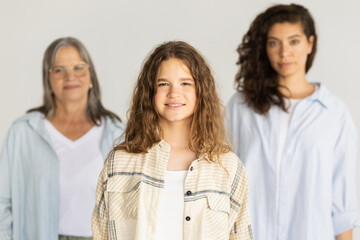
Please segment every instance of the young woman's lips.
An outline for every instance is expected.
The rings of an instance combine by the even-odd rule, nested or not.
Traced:
[[[285,62],[287,63],[279,63],[280,67],[287,67],[291,65],[293,63],[289,62]]]
[[[74,89],[80,87],[77,85],[68,85],[64,87],[65,90],[69,90]]]

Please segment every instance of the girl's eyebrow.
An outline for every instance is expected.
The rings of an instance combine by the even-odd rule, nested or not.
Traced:
[[[180,80],[193,81],[194,81],[193,78],[181,78]]]
[[[186,77],[184,78],[180,78],[180,80],[185,81],[195,81],[191,78]],[[158,82],[161,81],[167,81],[167,79],[165,78],[158,78],[157,82],[158,80]]]

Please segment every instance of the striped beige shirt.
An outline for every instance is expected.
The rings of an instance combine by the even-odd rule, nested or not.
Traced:
[[[104,168],[100,174],[96,196],[96,205],[92,217],[92,228],[94,239],[100,239],[155,240],[155,234],[160,195],[164,186],[164,178],[170,153],[170,147],[166,142],[162,141],[154,146],[146,153],[129,153],[125,151],[116,151],[111,153],[105,163]],[[248,210],[248,180],[242,163],[232,152],[221,155],[222,166],[211,162],[204,156],[194,160],[189,168],[184,187],[184,240],[198,240],[205,239],[209,240],[234,239],[248,240],[252,239],[252,230]]]

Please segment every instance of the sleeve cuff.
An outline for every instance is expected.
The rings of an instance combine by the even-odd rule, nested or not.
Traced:
[[[356,210],[352,211],[348,211],[343,213],[340,213],[333,215],[332,220],[333,218],[333,222],[334,232],[336,236],[348,230],[352,229],[356,227],[360,227],[360,212]]]
[[[11,230],[8,231],[4,230],[0,230],[0,239],[5,240],[12,240],[12,237]]]

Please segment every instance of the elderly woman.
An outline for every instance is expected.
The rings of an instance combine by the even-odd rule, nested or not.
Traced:
[[[95,194],[97,179],[102,168],[104,159],[112,147],[113,141],[123,133],[123,127],[119,117],[103,107],[100,98],[100,89],[93,63],[87,50],[79,40],[70,37],[57,39],[45,51],[43,62],[43,83],[44,93],[42,106],[29,110],[27,114],[14,122],[6,137],[0,158],[0,239],[34,239],[38,240],[65,239],[91,239],[91,215],[95,202]]]

